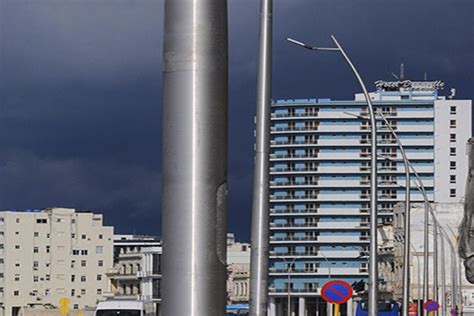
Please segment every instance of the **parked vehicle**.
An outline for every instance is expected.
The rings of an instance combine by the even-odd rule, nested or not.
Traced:
[[[399,315],[400,309],[398,303],[392,300],[388,301],[385,301],[382,300],[378,301],[378,316],[397,316]],[[363,300],[358,303],[356,311],[356,316],[367,316],[368,314],[368,302],[367,300]]]
[[[135,301],[116,300],[114,301],[108,301],[100,302],[97,307],[94,316],[157,316],[155,304],[153,302]]]

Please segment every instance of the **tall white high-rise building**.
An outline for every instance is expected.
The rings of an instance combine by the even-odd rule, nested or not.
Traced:
[[[357,94],[354,101],[335,101],[328,99],[302,99],[278,100],[272,104],[271,156],[270,169],[270,214],[271,218],[269,310],[271,315],[281,315],[287,311],[287,298],[289,292],[291,302],[290,307],[296,315],[326,314],[326,307],[319,296],[322,285],[330,279],[343,279],[350,283],[366,281],[368,274],[370,170],[370,122],[351,115],[369,116],[364,96]],[[430,200],[442,203],[460,203],[465,195],[465,183],[468,167],[466,144],[471,135],[471,101],[441,96],[439,92],[445,84],[438,81],[406,81],[395,82],[377,81],[375,92],[370,94],[376,107],[383,112],[399,136],[414,167],[422,178]],[[394,204],[404,200],[405,192],[404,164],[395,140],[386,126],[379,122],[378,131],[378,171],[378,205],[379,221],[386,224],[392,221]],[[412,201],[422,202],[423,198],[416,188],[412,187]],[[350,312],[352,305],[341,307]]]
[[[113,228],[104,226],[102,215],[89,212],[78,212],[74,209],[59,208],[19,211],[0,211],[0,315],[11,316],[17,316],[21,307],[31,307],[36,305],[49,306],[59,306],[59,300],[63,298],[69,299],[72,308],[79,309],[96,306],[98,300],[104,299],[103,295],[109,288],[109,282],[106,276],[106,271],[112,267],[113,259]]]

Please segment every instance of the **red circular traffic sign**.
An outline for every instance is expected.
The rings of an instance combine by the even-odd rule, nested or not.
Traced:
[[[441,307],[437,301],[429,300],[425,302],[423,306],[425,310],[429,312],[436,311]]]
[[[340,280],[328,281],[323,287],[322,286],[321,295],[326,302],[336,304],[341,304],[345,303],[352,298],[353,291],[351,285],[344,281]]]

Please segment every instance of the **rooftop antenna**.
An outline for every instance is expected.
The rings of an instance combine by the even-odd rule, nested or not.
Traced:
[[[405,70],[404,63],[401,63],[400,68],[400,72],[399,79],[400,81],[404,81],[405,79]]]

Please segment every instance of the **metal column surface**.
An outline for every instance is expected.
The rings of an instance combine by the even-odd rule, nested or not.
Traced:
[[[250,316],[266,316],[268,294],[269,236],[269,167],[270,133],[271,90],[272,82],[272,18],[273,0],[261,0],[260,15],[260,37],[256,115],[256,141],[255,168],[253,188],[253,198],[251,232],[251,262],[250,297]]]
[[[163,94],[163,163],[162,220],[163,247],[162,314],[166,316],[220,316],[225,314],[226,296],[226,240],[227,154],[228,55],[227,14],[227,0],[165,0]]]

